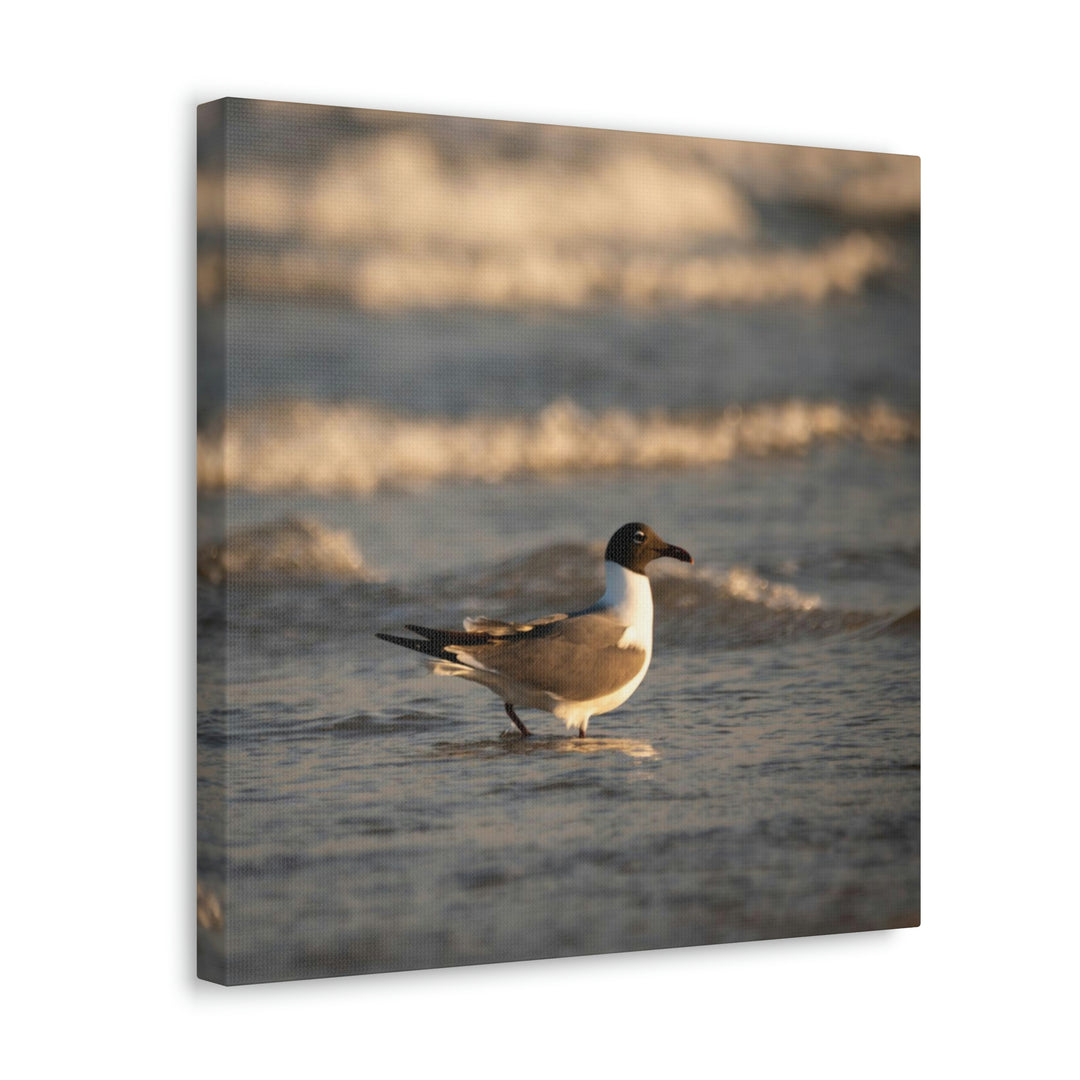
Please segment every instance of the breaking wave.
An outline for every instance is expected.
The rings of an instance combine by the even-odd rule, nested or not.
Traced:
[[[882,237],[855,231],[807,250],[745,248],[720,254],[645,251],[628,256],[620,250],[598,246],[568,252],[563,244],[538,244],[527,250],[486,250],[476,255],[423,250],[364,253],[330,251],[315,257],[310,252],[291,250],[229,256],[229,282],[238,295],[276,298],[313,297],[376,311],[472,308],[495,310],[535,309],[577,311],[614,303],[633,309],[692,308],[794,301],[818,304],[833,296],[855,295],[876,277],[897,267],[895,246]],[[223,289],[223,266],[200,265],[201,289],[212,296]]]
[[[199,577],[216,584],[230,578],[272,578],[294,580],[368,580],[369,576],[351,536],[347,531],[331,529],[315,520],[287,517],[237,530],[227,536],[223,542],[203,545],[198,552],[197,565]]]
[[[820,637],[863,629],[883,623],[881,613],[827,607],[818,595],[804,592],[788,583],[772,581],[751,567],[739,565],[723,567],[658,560],[649,571],[656,603],[656,633],[659,641],[672,645],[741,647],[803,637]],[[555,611],[579,610],[593,603],[603,588],[603,544],[559,543],[512,557],[476,573],[460,573],[422,582],[422,609],[426,615],[434,602],[441,609],[447,626],[464,616],[485,615],[498,618],[530,619]]]
[[[557,543],[511,556],[497,562],[406,582],[382,583],[364,569],[351,533],[334,531],[316,521],[286,518],[236,530],[220,544],[199,549],[199,574],[208,584],[229,583],[230,619],[238,626],[272,628],[302,622],[306,633],[338,638],[359,634],[366,639],[376,631],[418,620],[453,628],[478,615],[502,619],[530,619],[554,612],[580,611],[592,604],[603,589],[603,544]],[[832,607],[817,596],[744,565],[716,566],[659,561],[649,570],[656,602],[656,639],[670,646],[740,647],[865,630],[918,635],[918,617]],[[263,634],[262,648],[276,649],[274,634]],[[296,642],[285,634],[283,647],[293,650]]]
[[[363,404],[294,403],[231,411],[198,438],[197,476],[200,489],[293,490],[364,493],[382,488],[454,480],[496,482],[512,477],[623,468],[644,469],[690,467],[722,463],[741,456],[761,457],[804,452],[822,442],[846,438],[884,445],[918,439],[919,417],[883,403],[862,407],[800,401],[735,408],[697,417],[657,410],[640,416],[618,408],[592,413],[569,401],[559,401],[528,417],[404,417]]]
[[[919,159],[895,155],[361,111],[359,130],[333,124],[345,110],[298,110],[264,103],[247,106],[246,126],[263,134],[232,154],[227,178],[219,162],[203,161],[199,176],[199,226],[205,239],[228,229],[235,238],[226,261],[216,244],[203,244],[198,263],[198,294],[205,303],[237,295],[326,301],[374,311],[462,307],[579,310],[613,304],[640,309],[797,301],[817,304],[832,296],[858,294],[871,282],[909,271],[903,243],[890,242],[888,224],[919,214]],[[771,221],[777,206],[793,208],[802,221],[809,206],[824,212],[825,226],[804,235],[788,221],[779,229]],[[268,160],[258,147],[276,148]]]

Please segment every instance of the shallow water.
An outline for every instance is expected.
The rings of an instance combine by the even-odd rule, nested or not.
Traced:
[[[878,631],[704,655],[662,641],[645,687],[626,708],[594,721],[596,736],[579,741],[538,722],[533,739],[500,738],[501,710],[493,697],[448,681],[435,690],[392,656],[361,662],[364,676],[335,685],[331,662],[252,683],[232,718],[223,763],[231,785],[228,807],[228,886],[208,864],[202,876],[224,894],[231,982],[494,961],[911,925],[918,919],[918,637]],[[328,701],[345,706],[361,696],[366,710],[320,715]]]

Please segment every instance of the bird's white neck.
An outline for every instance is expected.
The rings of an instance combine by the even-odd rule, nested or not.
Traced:
[[[609,560],[605,562],[606,590],[598,605],[609,609],[628,629],[626,639],[619,644],[626,646],[633,645],[646,648],[651,652],[653,616],[653,602],[650,583],[646,575],[633,572]]]

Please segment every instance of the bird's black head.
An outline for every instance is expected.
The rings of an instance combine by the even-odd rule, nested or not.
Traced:
[[[694,560],[684,549],[666,543],[645,523],[633,522],[622,526],[611,538],[606,548],[605,559],[616,563],[636,573],[644,573],[648,563],[657,558],[669,557],[690,563]]]

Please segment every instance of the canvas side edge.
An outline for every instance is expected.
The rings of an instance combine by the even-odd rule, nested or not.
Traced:
[[[197,463],[196,611],[199,670],[197,689],[197,977],[227,985],[226,921],[228,893],[226,875],[226,746],[226,662],[223,628],[226,609],[225,581],[205,578],[198,570],[199,545],[204,536],[225,537],[225,501],[216,493],[205,489]],[[225,100],[220,100],[197,106],[197,229],[196,262],[197,299],[196,416],[197,433],[220,421],[226,398],[225,344]]]

